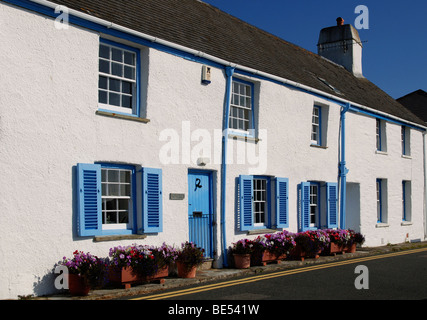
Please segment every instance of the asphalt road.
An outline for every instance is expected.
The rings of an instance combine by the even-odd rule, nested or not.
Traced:
[[[286,300],[359,300],[420,300],[427,299],[427,249],[422,250],[406,251],[309,266],[295,269],[265,274],[202,285],[145,296],[132,297],[136,300],[156,300],[160,299],[173,300],[194,300],[239,301]],[[170,311],[178,312],[178,309]],[[222,312],[218,308],[216,312]],[[227,312],[227,308],[222,311]]]

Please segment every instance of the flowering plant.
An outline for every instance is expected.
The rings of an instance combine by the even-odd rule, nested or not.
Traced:
[[[62,262],[59,264],[66,266],[70,274],[75,274],[80,276],[89,284],[93,287],[95,287],[102,284],[108,266],[108,261],[107,261],[89,253],[85,253],[77,250],[73,252],[73,258],[68,258],[64,256]]]
[[[232,254],[250,254],[252,253],[254,249],[253,250],[254,245],[254,241],[246,239],[242,239],[233,244],[229,249]]]
[[[350,245],[354,243],[362,245],[365,241],[365,237],[360,233],[350,229],[349,231],[348,229],[349,234],[349,238],[350,238],[348,242],[349,246]]]
[[[338,230],[333,229],[329,229],[325,231],[328,233],[330,241],[339,245],[347,245],[349,242],[351,238],[351,232],[350,234],[349,230],[341,229],[336,229]]]
[[[274,254],[278,256],[285,254],[288,254],[290,250],[292,250],[296,245],[295,239],[294,238],[294,234],[291,233],[285,230],[284,231],[277,233],[271,234],[267,234],[265,235],[266,241],[266,246],[269,251]]]
[[[162,268],[169,265],[176,260],[177,256],[177,251],[174,247],[170,246],[163,242],[162,246],[158,247],[149,247],[154,257],[154,259],[157,263],[159,268]]]
[[[121,246],[110,248],[109,255],[111,259],[110,264],[111,267],[117,269],[128,267],[132,268],[134,272],[142,276],[150,276],[157,272],[158,266],[155,257],[149,247],[141,245],[134,245],[136,244],[128,246]]]
[[[176,260],[182,263],[189,269],[195,266],[201,265],[204,260],[204,249],[198,247],[192,242],[187,241],[187,242],[181,244],[181,249],[177,251]]]
[[[302,247],[304,251],[310,254],[314,254],[320,251],[322,251],[329,246],[330,240],[328,234],[325,230],[311,230],[303,232],[297,233],[295,236],[295,242]]]

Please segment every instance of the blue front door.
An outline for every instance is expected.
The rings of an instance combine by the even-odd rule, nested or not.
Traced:
[[[188,176],[188,208],[189,230],[189,240],[205,250],[205,256],[210,258],[213,257],[212,221],[212,173],[207,171],[202,171],[190,170]]]

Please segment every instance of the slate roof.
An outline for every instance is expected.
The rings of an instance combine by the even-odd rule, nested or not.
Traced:
[[[418,90],[413,92],[402,97],[397,99],[397,101],[403,105],[420,118],[424,121],[427,122],[427,92],[424,91],[420,89]]]
[[[333,95],[338,94],[317,77],[324,79],[341,93],[339,97],[398,117],[418,124],[425,125],[423,121],[406,109],[391,97],[365,78],[357,78],[343,68],[311,52],[268,33],[199,0],[51,0],[51,1],[143,33],[197,50],[228,61],[297,82]],[[315,34],[321,30],[313,30]]]

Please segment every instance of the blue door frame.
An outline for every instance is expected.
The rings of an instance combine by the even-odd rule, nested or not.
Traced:
[[[205,250],[205,257],[212,258],[214,254],[213,243],[213,176],[211,171],[194,170],[189,170],[188,175],[188,211],[189,233],[189,240]]]

